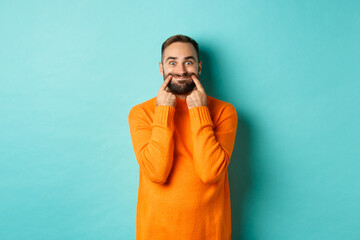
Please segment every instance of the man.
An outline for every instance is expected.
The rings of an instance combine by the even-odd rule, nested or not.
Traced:
[[[160,72],[164,79],[156,97],[135,106],[129,112],[129,124],[132,142],[139,168],[139,184],[137,204],[136,229],[136,239],[140,240],[147,239],[156,240],[161,239],[172,240],[176,239],[187,240],[215,240],[231,239],[231,222],[230,197],[227,167],[229,163],[234,144],[238,119],[235,108],[230,104],[207,95],[199,80],[203,63],[199,60],[199,50],[197,42],[189,37],[182,35],[176,35],[169,38],[163,43],[161,61],[159,65]]]

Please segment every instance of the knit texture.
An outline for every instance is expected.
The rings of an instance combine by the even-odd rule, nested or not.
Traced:
[[[156,97],[135,106],[129,112],[129,125],[132,142],[135,154],[139,167],[139,181],[136,222],[136,240],[177,240],[226,240],[231,239],[231,219],[230,196],[227,167],[234,147],[238,117],[235,108],[229,103],[207,96],[207,106],[194,107],[189,110],[185,100],[177,98],[175,107],[169,106],[156,106]]]

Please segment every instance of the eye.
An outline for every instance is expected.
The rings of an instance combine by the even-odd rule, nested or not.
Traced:
[[[175,62],[170,62],[169,65],[175,65]]]
[[[191,65],[192,63],[193,62],[190,61],[186,62],[186,65]]]

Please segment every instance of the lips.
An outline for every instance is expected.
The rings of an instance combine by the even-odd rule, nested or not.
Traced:
[[[178,78],[174,77],[171,79],[174,79],[178,81],[183,81],[181,80],[185,81],[188,81],[192,79],[190,78]]]

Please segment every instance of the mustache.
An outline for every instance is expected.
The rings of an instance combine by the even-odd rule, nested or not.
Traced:
[[[172,75],[174,77],[183,77],[188,78],[192,76],[190,75],[195,75],[196,77],[196,74],[192,73],[185,73],[181,75],[182,74],[176,74],[170,73],[167,75]]]

